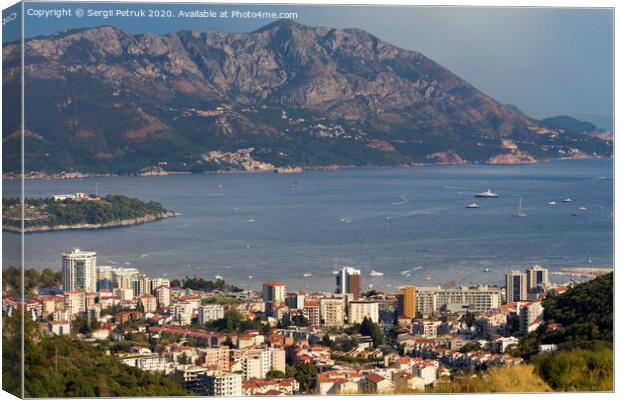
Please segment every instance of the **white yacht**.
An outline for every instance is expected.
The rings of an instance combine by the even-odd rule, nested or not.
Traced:
[[[489,189],[487,191],[483,192],[475,193],[474,196],[478,198],[496,198],[500,197]]]
[[[549,205],[553,205],[552,206],[557,204],[556,201],[552,201],[548,202]]]
[[[573,201],[569,198],[567,198],[562,201],[564,203],[569,203]]]
[[[370,272],[370,276],[373,277],[380,277],[384,276],[384,273],[382,272],[380,272],[373,270]]]
[[[481,207],[476,203],[474,203],[476,202],[472,203],[466,206],[465,207],[469,209],[477,209]]]

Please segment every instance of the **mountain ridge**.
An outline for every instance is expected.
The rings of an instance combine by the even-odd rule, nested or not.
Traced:
[[[518,113],[495,100],[419,52],[399,48],[357,28],[341,29],[306,26],[290,20],[279,20],[250,33],[197,32],[184,31],[162,35],[148,34],[132,35],[110,25],[76,30],[25,40],[26,106],[39,112],[26,115],[26,171],[106,173],[132,173],[144,168],[157,167],[172,171],[200,172],[227,169],[260,170],[291,166],[320,167],[335,165],[412,165],[422,163],[501,163],[534,162],[542,159],[610,156],[611,143],[567,129],[554,128]],[[15,156],[17,120],[3,124],[6,172],[17,172],[19,165]],[[3,93],[16,89],[14,58],[18,52],[14,44],[3,45],[3,58],[6,66]]]

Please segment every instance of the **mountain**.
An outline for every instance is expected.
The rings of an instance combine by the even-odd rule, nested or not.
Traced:
[[[572,131],[553,129],[493,100],[462,79],[420,53],[395,47],[362,30],[310,27],[282,19],[251,33],[192,32],[186,31],[164,35],[133,35],[109,26],[68,31],[24,41],[26,119],[25,123],[26,171],[73,171],[107,173],[133,173],[145,168],[159,167],[167,171],[202,171],[218,169],[268,169],[287,166],[313,167],[339,165],[390,165],[424,163],[515,163],[562,157],[611,156],[611,143]],[[15,43],[3,45],[3,94],[19,91],[20,45]],[[3,126],[5,172],[19,171],[19,121],[9,119]]]
[[[527,116],[522,110],[515,105],[511,104],[505,104],[505,106],[516,113],[521,115],[523,116]]]
[[[579,133],[600,138],[606,140],[613,140],[613,135],[612,133],[599,128],[591,122],[583,121],[573,117],[563,115],[561,116],[549,117],[541,120],[542,123],[565,130],[570,130]]]
[[[541,122],[558,127],[564,129],[569,129],[574,130],[579,132],[588,133],[595,132],[598,128],[593,124],[586,121],[581,121],[575,118],[568,116],[561,116],[549,117],[541,120]]]

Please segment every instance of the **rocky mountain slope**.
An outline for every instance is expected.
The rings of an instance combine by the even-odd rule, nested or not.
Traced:
[[[362,30],[310,27],[282,19],[252,33],[182,32],[165,35],[132,35],[109,26],[64,32],[47,37],[32,38],[25,42],[26,171],[68,171],[129,173],[156,166],[168,171],[201,171],[219,169],[263,170],[281,166],[378,165],[481,162],[498,163],[530,162],[546,158],[610,156],[611,143],[567,129],[561,130],[531,119],[490,98],[448,70],[419,53],[395,47]],[[3,46],[4,73],[3,94],[19,89],[19,45],[10,44]],[[18,171],[19,125],[11,119],[3,125],[5,171]]]
[[[611,141],[614,139],[613,133],[599,128],[589,121],[582,121],[570,116],[555,116],[542,119],[541,121],[547,125],[564,130],[568,130],[585,134],[586,135],[592,136]]]

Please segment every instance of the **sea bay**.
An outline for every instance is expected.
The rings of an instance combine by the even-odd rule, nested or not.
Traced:
[[[98,251],[98,265],[132,265],[153,277],[165,274],[173,279],[196,274],[209,278],[219,275],[239,285],[258,288],[261,282],[272,279],[282,280],[292,289],[334,289],[333,272],[335,265],[352,265],[362,270],[364,287],[387,289],[401,284],[428,285],[451,280],[461,284],[480,283],[502,284],[504,272],[540,264],[554,271],[564,267],[585,266],[610,267],[613,261],[613,161],[608,159],[593,160],[566,160],[527,165],[501,165],[425,166],[409,168],[365,168],[330,171],[308,171],[300,174],[240,173],[146,177],[101,177],[70,180],[26,180],[25,188],[26,197],[46,197],[59,193],[84,192],[104,194],[111,193],[158,201],[181,216],[143,225],[101,230],[34,233],[25,236],[25,262],[28,267],[60,269],[60,253],[74,247]],[[4,232],[4,265],[18,263],[17,235]],[[19,193],[19,182],[4,180],[4,197],[16,197]],[[499,194],[498,199],[475,199],[472,194],[489,189]],[[512,217],[520,198],[526,218]],[[383,272],[385,276],[372,278],[368,275],[372,270]],[[464,208],[474,201],[480,205],[479,209]]]

